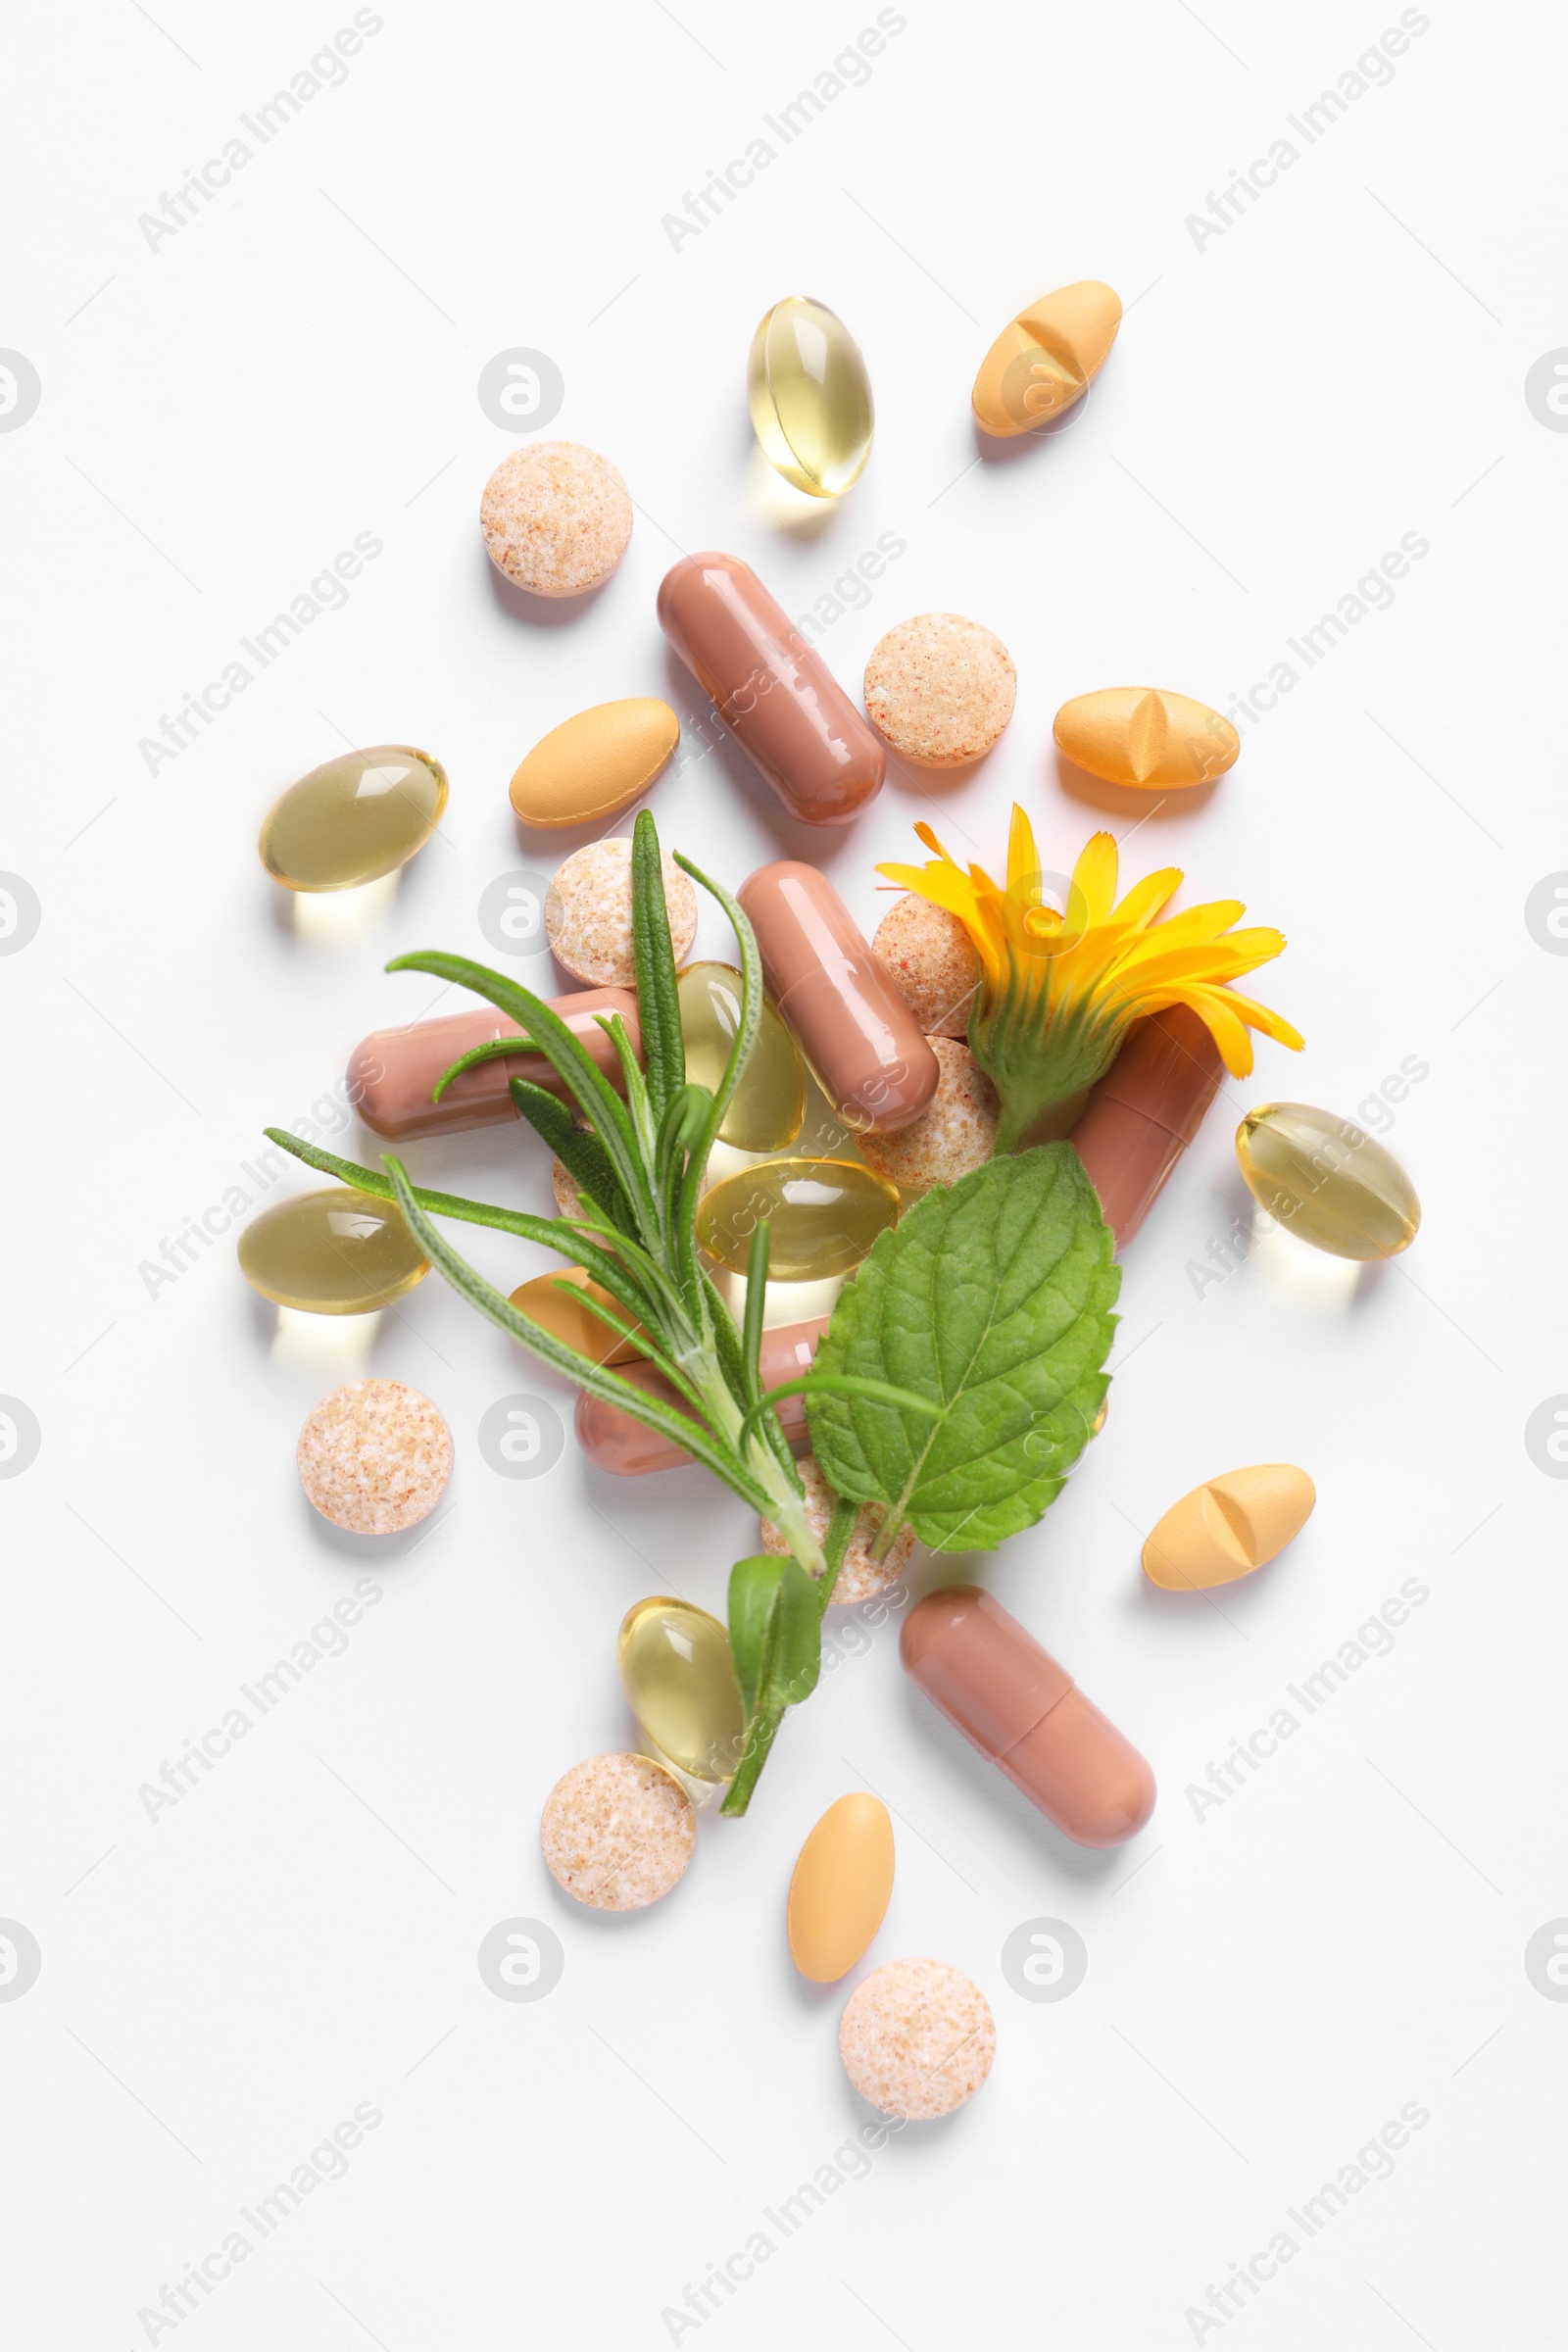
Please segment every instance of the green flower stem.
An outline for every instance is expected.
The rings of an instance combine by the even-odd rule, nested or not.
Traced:
[[[719,1809],[723,1816],[733,1818],[743,1816],[786,1711],[783,1707],[761,1709],[749,1726],[740,1763]],[[857,1523],[859,1507],[855,1501],[840,1499],[819,1553],[824,1565],[815,1580],[819,1622],[831,1600],[833,1590]]]

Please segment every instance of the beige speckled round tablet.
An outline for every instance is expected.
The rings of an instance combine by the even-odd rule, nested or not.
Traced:
[[[1007,650],[990,630],[958,614],[932,612],[900,623],[879,641],[867,662],[863,695],[871,720],[896,751],[915,764],[947,769],[975,760],[991,749],[1013,713],[1017,674]]]
[[[520,587],[542,596],[564,597],[583,594],[605,580],[620,562],[632,531],[633,510],[624,481],[614,466],[594,451],[568,442],[547,442],[514,451],[488,479],[481,501],[480,524],[489,558],[504,574]]]
[[[597,1755],[569,1769],[549,1792],[540,1824],[544,1863],[559,1885],[578,1901],[595,1908],[623,1912],[643,1907],[665,1895],[683,1876],[695,1846],[695,1816],[685,1791],[663,1768],[638,1753]]]
[[[940,1066],[939,1088],[928,1108],[909,1126],[891,1134],[866,1133],[858,1139],[862,1155],[875,1171],[906,1190],[918,1190],[938,1183],[951,1184],[992,1157],[1001,1110],[996,1089],[966,1045],[937,1035],[928,1040]]]
[[[913,2120],[932,2120],[952,2112],[974,2094],[988,2077],[995,2055],[995,2025],[988,2002],[973,1982],[949,1965],[926,1959],[893,1961],[873,1971],[852,1993],[841,2022],[840,2052],[851,2082],[859,2093],[885,2113]]]
[[[872,942],[873,951],[888,969],[925,1036],[966,1039],[977,975],[976,955],[967,930],[956,916],[910,892],[897,901],[880,922]]]
[[[396,1381],[363,1380],[346,1384],[326,1396],[308,1416],[298,1442],[297,1464],[306,1494],[318,1511],[338,1527],[360,1534],[391,1535],[418,1522],[435,1506],[450,1478],[453,1454],[450,1433],[440,1412],[422,1393]]]
[[[576,1218],[582,1214],[582,1198],[577,1182],[558,1156],[552,1163],[552,1187],[559,1213],[564,1217]]]
[[[906,1524],[900,1530],[885,1560],[874,1563],[869,1554],[876,1528],[868,1508],[861,1513],[834,1584],[832,1605],[857,1602],[884,1591],[900,1577],[908,1564],[915,1541],[913,1529]],[[837,1500],[813,1456],[807,1455],[797,1464],[804,1484],[808,1520],[818,1541],[824,1541]],[[789,1547],[774,1523],[764,1518],[760,1522],[763,1550],[781,1556]]]
[[[559,962],[587,986],[635,987],[630,839],[617,836],[585,846],[565,860],[556,873],[547,894],[545,909],[546,936]],[[662,867],[674,959],[680,965],[691,950],[697,927],[696,893],[690,880],[664,853]]]

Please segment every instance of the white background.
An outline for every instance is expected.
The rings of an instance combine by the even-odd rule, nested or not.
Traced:
[[[1568,967],[1531,939],[1527,894],[1566,864],[1559,726],[1566,441],[1523,398],[1540,355],[1568,342],[1562,299],[1561,18],[1544,7],[1433,7],[1391,80],[1309,146],[1285,123],[1351,68],[1399,12],[1333,0],[1312,11],[1136,0],[1103,10],[910,3],[863,86],[850,88],[702,233],[674,249],[661,222],[876,19],[872,6],[589,10],[387,6],[340,86],[323,90],[188,224],[151,249],[137,221],[268,101],[352,14],[127,1],[13,20],[3,340],[38,368],[39,412],[0,444],[11,666],[3,865],[36,890],[36,938],[5,962],[7,1301],[0,1389],[26,1400],[42,1449],[0,1495],[0,1914],[24,1923],[43,1952],[24,1999],[0,2006],[7,2336],[63,2352],[114,2352],[150,2340],[137,2313],[368,2101],[383,2122],[198,2310],[151,2339],[199,2347],[795,2346],[1018,2342],[1147,2352],[1222,2336],[1309,2348],[1559,2341],[1562,2041],[1568,2014],[1531,1987],[1526,1939],[1567,1912],[1560,1666],[1562,1490],[1531,1464],[1524,1424],[1562,1390],[1560,995]],[[678,551],[746,556],[793,613],[886,533],[906,544],[821,641],[857,691],[871,644],[896,620],[934,608],[971,614],[1016,660],[1017,709],[989,761],[938,796],[959,854],[998,863],[1016,796],[1053,866],[1103,813],[1066,796],[1049,736],[1069,695],[1124,680],[1233,705],[1403,533],[1431,543],[1388,609],[1368,613],[1260,724],[1205,807],[1166,808],[1138,834],[1124,878],[1174,858],[1188,896],[1242,897],[1291,947],[1257,990],[1302,1029],[1229,1089],[1130,1253],[1101,1442],[1040,1528],[987,1563],[919,1556],[914,1589],[978,1571],[1152,1759],[1161,1798],[1131,1849],[1071,1849],[904,1681],[890,1626],[787,1725],[748,1820],[705,1821],[678,1891],[646,1915],[604,1919],[553,1888],[535,1824],[551,1782],[583,1756],[629,1743],[613,1637],[627,1605],[672,1588],[720,1609],[748,1514],[695,1469],[634,1486],[591,1469],[568,1435],[570,1401],[432,1278],[379,1323],[364,1364],[280,1344],[224,1239],[151,1296],[141,1262],[242,1181],[264,1123],[303,1117],[365,1029],[417,1016],[433,984],[382,975],[390,954],[434,945],[487,957],[475,906],[510,868],[574,844],[518,842],[505,786],[523,752],[574,710],[630,694],[700,710],[655,620],[656,590]],[[782,1899],[795,1852],[819,1811],[847,1788],[874,1786],[897,1811],[898,1878],[865,1966],[927,1953],[969,1972],[996,2012],[999,2055],[985,2091],[955,2119],[906,2132],[684,2332],[662,2314],[849,2139],[862,2114],[835,2055],[844,1991],[796,1980]],[[1425,1208],[1419,1241],[1353,1290],[1320,1259],[1253,1257],[1199,1297],[1193,1268],[1248,1209],[1230,1147],[1236,1116],[1271,1093],[1352,1112],[1413,1056],[1428,1072],[1388,1132]],[[490,577],[476,525],[482,485],[514,446],[474,385],[495,353],[544,350],[566,386],[553,432],[602,450],[638,505],[627,558],[604,594],[553,626],[520,617]],[[427,745],[452,777],[450,815],[366,937],[301,936],[255,852],[258,821],[284,784],[352,741]],[[805,289],[834,306],[863,347],[876,389],[869,471],[831,511],[790,505],[751,444],[743,369],[763,308]],[[458,1466],[436,1528],[377,1546],[338,1542],[304,1503],[293,1469],[297,1429],[328,1387],[355,1370],[424,1389],[452,1426]],[[1080,422],[1006,463],[976,462],[967,392],[981,355],[1020,304],[1066,280],[1102,276],[1129,315]],[[876,858],[906,857],[927,808],[897,779],[846,834],[802,836],[738,759],[700,750],[651,796],[663,836],[737,880],[781,854],[819,858],[870,929]],[[1138,1565],[1143,1530],[1199,1479],[1284,1457],[1310,1470],[1321,1497],[1307,1531],[1220,1608],[1155,1594]],[[138,748],[360,532],[384,552],[198,740],[150,775]],[[1189,1786],[1410,1578],[1430,1594],[1252,1780],[1200,1817]],[[328,1658],[176,1807],[137,1794],[371,1572],[383,1593]],[[1427,2110],[1391,2179],[1373,2181],[1222,2328],[1186,2317],[1408,2102]],[[411,1153],[421,1174],[545,1209],[543,1151],[519,1129]],[[520,1391],[556,1397],[566,1449],[532,1484],[498,1478],[478,1454],[479,1416]],[[1083,1988],[1058,2006],[1021,2000],[1002,1976],[1004,1937],[1021,1921],[1064,1918],[1090,1955]],[[492,1995],[474,1965],[498,1921],[552,1923],[566,1951],[559,1987],[535,2006]],[[1185,224],[1282,134],[1302,151],[1251,208],[1201,245]],[[469,1237],[511,1282],[539,1254]]]

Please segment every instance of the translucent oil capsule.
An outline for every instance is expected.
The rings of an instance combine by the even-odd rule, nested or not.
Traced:
[[[342,755],[312,771],[284,792],[264,822],[259,843],[262,861],[275,880],[298,892],[330,892],[358,887],[397,870],[426,844],[441,819],[448,798],[448,781],[442,765],[425,753],[406,746],[380,746]]]
[[[819,498],[837,497],[858,479],[870,453],[874,420],[870,386],[862,355],[842,320],[822,304],[803,296],[791,296],[773,306],[756,328],[749,359],[749,403],[757,439],[775,469],[796,488]]]
[[[618,1662],[624,1690],[640,1726],[658,1751],[681,1771],[700,1781],[722,1782],[734,1776],[744,1737],[745,1719],[726,1628],[708,1613],[674,1597],[654,1595],[633,1605],[622,1622],[618,1639]]]
[[[806,1110],[805,1068],[800,1052],[770,1000],[764,999],[759,1034],[719,1131],[720,1140],[742,1151],[760,1152],[782,1149],[798,1137]],[[725,963],[702,961],[686,967],[677,982],[688,1079],[716,1091],[741,1021],[742,974]]]
[[[860,1163],[829,1159],[787,1158],[760,1163],[729,1176],[709,1190],[698,1210],[697,1237],[705,1251],[737,1274],[746,1272],[753,1234],[761,1220],[770,1221],[770,1278],[785,1282],[808,1282],[850,1272],[866,1256],[879,1233],[896,1222],[902,1209],[898,1189]]]
[[[1368,1261],[1399,1253],[1416,1238],[1421,1214],[1419,1200],[1401,1165],[1384,1147],[1353,1124],[1313,1106],[1286,1102],[1263,1105],[1248,1113],[1237,1132],[1236,1149],[1243,1175],[1255,1199],[1289,1233],[1320,1250],[1344,1258]]]
[[[428,1270],[428,1263],[396,1204],[356,1190],[335,1186],[278,1202],[254,1219],[239,1237],[238,1253],[242,1272],[256,1291],[282,1306],[330,1316],[368,1313],[405,1297]]]

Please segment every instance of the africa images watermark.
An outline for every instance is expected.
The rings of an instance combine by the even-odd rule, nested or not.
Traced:
[[[888,41],[905,31],[908,21],[899,10],[889,7],[879,10],[874,25],[866,27],[789,102],[761,119],[777,145],[759,131],[746,143],[745,152],[711,174],[698,192],[685,191],[681,214],[664,213],[661,223],[673,250],[679,255],[686,242],[700,235],[744,189],[825,112],[826,107],[851,88],[863,86],[871,77],[871,60],[881,55]]]
[[[676,2344],[724,2308],[724,2297],[732,2298],[738,2289],[822,2208],[828,2198],[851,2180],[866,2179],[872,2170],[871,2154],[883,2150],[892,2134],[906,2127],[909,2118],[893,2115],[861,2123],[855,2133],[775,2208],[763,2208],[761,2218],[769,2227],[759,2227],[697,2285],[686,2284],[680,2304],[665,2306],[661,2315],[670,2341]]]
[[[1234,2268],[1225,2284],[1208,2286],[1204,2306],[1189,2306],[1184,2315],[1194,2341],[1200,2344],[1248,2310],[1249,2304],[1310,2240],[1319,2234],[1372,2182],[1389,2180],[1396,2169],[1395,2158],[1431,2120],[1430,2111],[1416,2100],[1406,2100],[1399,2111],[1310,2195],[1286,2210],[1286,2220],[1295,2227],[1275,2229],[1266,2247]]]
[[[175,714],[161,713],[159,734],[140,737],[137,746],[149,774],[156,776],[161,766],[175,760],[249,686],[260,671],[271,665],[310,625],[326,612],[340,610],[349,600],[349,584],[383,552],[383,541],[371,531],[362,531],[279,612],[252,637],[242,636],[238,643],[256,669],[236,657],[197,694],[188,694]]]
[[[197,2264],[189,2265],[180,2278],[172,2285],[165,2282],[158,2304],[141,2307],[137,2315],[145,2343],[155,2345],[202,2308],[202,2304],[266,2238],[273,2234],[317,2188],[330,2180],[341,2180],[349,2170],[349,2157],[384,2120],[383,2111],[371,2101],[364,2100],[318,2143],[253,2207],[241,2206],[237,2225]]]
[[[1250,721],[1254,725],[1299,683],[1305,672],[1317,666],[1371,612],[1388,610],[1396,599],[1394,583],[1403,579],[1413,563],[1420,562],[1430,552],[1431,542],[1413,529],[1402,534],[1397,549],[1391,549],[1308,627],[1286,639],[1286,646],[1301,666],[1282,658],[1271,665],[1268,677],[1235,697],[1226,714],[1244,737]]]
[[[356,10],[351,24],[338,29],[316,55],[253,114],[241,113],[237,129],[197,171],[189,172],[174,192],[162,191],[159,212],[140,214],[137,223],[150,250],[157,255],[164,244],[200,217],[203,208],[318,95],[349,78],[347,60],[357,55],[368,39],[383,28],[384,19],[368,7]]]
[[[1354,104],[1372,88],[1387,86],[1395,77],[1394,59],[1404,56],[1412,41],[1430,28],[1431,19],[1418,8],[1404,9],[1397,27],[1389,28],[1337,80],[1298,114],[1287,114],[1286,122],[1301,142],[1300,148],[1283,131],[1270,142],[1267,155],[1258,158],[1243,172],[1236,172],[1225,190],[1208,193],[1206,214],[1188,213],[1184,223],[1199,252],[1239,222],[1250,204],[1254,206],[1299,159],[1304,150],[1316,144]]]

